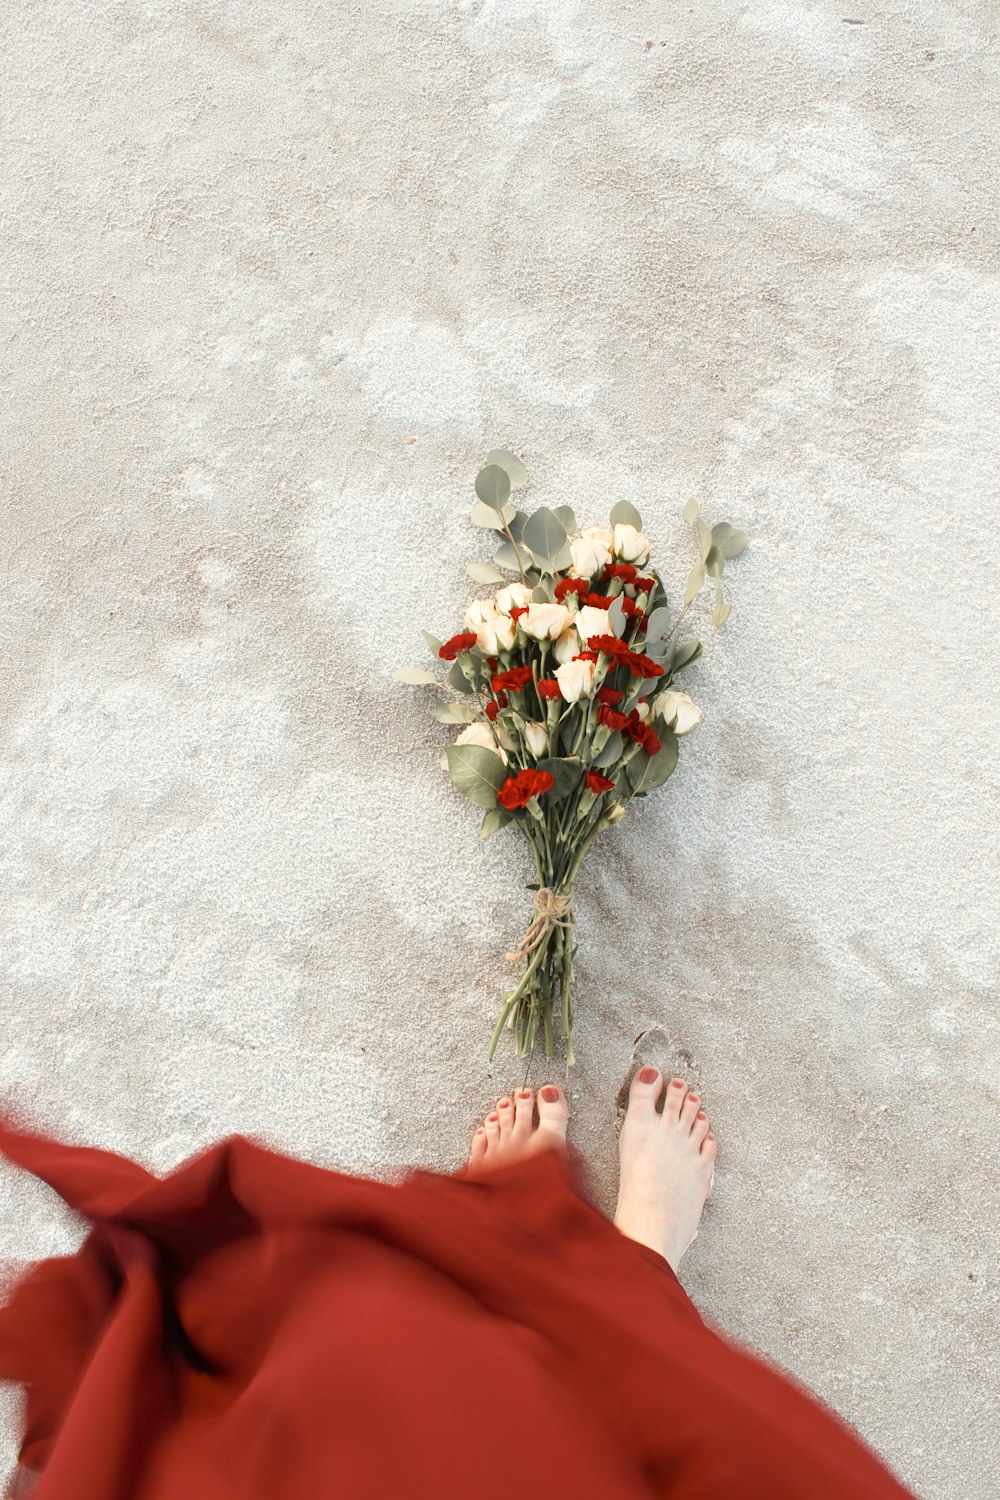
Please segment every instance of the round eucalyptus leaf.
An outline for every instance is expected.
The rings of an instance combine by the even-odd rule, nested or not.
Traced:
[[[506,450],[491,450],[487,457],[485,462],[487,466],[496,465],[502,468],[507,472],[510,482],[510,487],[514,489],[522,487],[527,482],[527,472],[524,464],[517,456]]]
[[[553,512],[546,507],[539,507],[528,519],[523,527],[522,536],[524,543],[530,550],[541,571],[552,573],[567,565],[571,559],[566,530]]]
[[[481,841],[514,820],[514,815],[501,806],[490,808],[485,813],[478,837]]]
[[[476,719],[478,712],[476,705],[469,703],[436,702],[432,708],[432,715],[439,722],[449,724],[470,724]]]
[[[435,638],[432,634],[425,630],[420,630],[420,634],[422,638],[435,658],[440,660],[439,653],[442,642]]]
[[[497,567],[516,572],[520,572],[520,566],[517,553],[511,543],[504,541],[494,555],[493,561]],[[519,544],[522,558],[526,563],[529,559],[525,556],[524,548]]]
[[[671,627],[669,608],[655,608],[647,617],[644,651],[658,662],[662,661],[668,649],[667,640]]]
[[[725,559],[719,549],[713,544],[709,549],[704,560],[706,573],[718,580],[724,571]]]
[[[661,748],[654,756],[648,756],[643,750],[628,764],[627,771],[630,785],[634,795],[642,794],[662,785],[674,770],[678,760],[678,740],[674,731],[663,726],[661,730]]]
[[[640,514],[632,505],[625,501],[619,501],[611,509],[609,518],[612,528],[617,524],[630,525],[641,532],[642,522]]]
[[[397,681],[410,685],[421,685],[436,684],[439,680],[434,674],[421,668],[415,667],[403,667],[394,670],[390,675]]]
[[[554,508],[553,513],[563,526],[568,535],[572,535],[577,529],[577,524],[575,514],[573,510],[570,506],[559,506]]]
[[[602,750],[593,760],[594,767],[601,769],[611,766],[616,762],[621,754],[623,745],[623,737],[621,731],[613,730]]]
[[[487,464],[476,476],[475,491],[480,501],[499,513],[508,502],[511,488],[510,478],[505,469],[496,464]]]
[[[727,522],[719,522],[711,529],[714,543],[726,558],[733,558],[740,555],[747,545],[749,538],[745,532],[735,529]]]
[[[474,505],[470,514],[470,519],[473,524],[483,529],[501,530],[508,516],[514,514],[513,508],[508,505],[503,507],[499,512],[478,500]]]
[[[669,672],[672,674],[693,663],[702,652],[702,641],[686,641],[676,643],[672,657],[669,663]]]
[[[683,602],[686,607],[695,597],[704,583],[705,577],[704,562],[699,558],[692,567],[688,577]]]
[[[451,745],[446,748],[448,767],[452,782],[459,792],[478,805],[491,809],[497,806],[497,792],[507,778],[506,767],[495,752],[482,746],[470,745]]]
[[[619,638],[623,635],[627,618],[621,604],[621,596],[617,596],[607,612],[608,621],[614,635]]]
[[[476,583],[487,584],[502,583],[506,581],[505,574],[498,568],[489,563],[473,562],[467,565],[466,574]]]
[[[544,794],[547,802],[551,804],[559,802],[572,793],[580,783],[582,772],[582,761],[578,757],[544,758],[535,763],[538,771],[547,771],[554,776],[554,786]]]
[[[465,676],[458,661],[456,661],[447,673],[447,681],[452,688],[465,695],[471,695],[474,691]]]
[[[697,518],[699,511],[699,504],[697,500],[693,498],[687,501],[683,513],[683,519],[689,524],[693,523]]]

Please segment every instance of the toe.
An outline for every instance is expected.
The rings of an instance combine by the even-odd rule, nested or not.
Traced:
[[[565,1138],[568,1122],[568,1105],[562,1090],[556,1084],[547,1084],[538,1092],[539,1130],[553,1132]]]
[[[629,1111],[634,1111],[639,1115],[655,1113],[656,1103],[663,1088],[663,1080],[660,1071],[652,1065],[647,1065],[639,1070],[633,1077],[629,1092]]]
[[[494,1112],[486,1117],[484,1123],[484,1127],[486,1134],[488,1149],[495,1149],[499,1143],[500,1135],[499,1112]]]
[[[709,1132],[700,1148],[700,1157],[708,1163],[710,1174],[708,1189],[708,1193],[711,1193],[714,1182],[717,1153],[717,1143],[713,1133]]]
[[[664,1109],[664,1113],[670,1120],[675,1121],[679,1118],[685,1097],[687,1086],[683,1079],[673,1078],[668,1089]]]
[[[487,1146],[487,1136],[484,1128],[480,1127],[476,1132],[473,1138],[470,1153],[470,1165],[474,1166],[483,1160],[486,1154]]]
[[[505,1096],[497,1102],[497,1110],[499,1117],[500,1139],[505,1140],[510,1138],[512,1132],[515,1112],[511,1099]]]
[[[534,1103],[533,1091],[525,1089],[518,1092],[515,1097],[515,1116],[512,1134],[514,1140],[522,1141],[529,1138],[532,1130]]]
[[[689,1133],[694,1124],[701,1107],[700,1097],[695,1093],[688,1092],[681,1109],[679,1117],[680,1131]]]
[[[710,1128],[710,1121],[705,1111],[700,1109],[691,1129],[691,1138],[694,1144],[699,1147],[708,1135]]]

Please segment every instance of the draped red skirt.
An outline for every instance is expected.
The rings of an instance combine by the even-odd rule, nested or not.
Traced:
[[[581,1159],[545,1151],[479,1179],[413,1169],[401,1183],[379,1183],[300,1162],[235,1135],[158,1179],[125,1157],[67,1145],[0,1125],[0,1152],[50,1184],[92,1227],[79,1252],[27,1268],[0,1311],[0,1378],[25,1385],[27,1403],[14,1493],[40,1500],[464,1500],[510,1500],[512,1489],[570,1500],[829,1500],[914,1500],[869,1447],[803,1387],[705,1324],[664,1258],[624,1237],[586,1197]]]

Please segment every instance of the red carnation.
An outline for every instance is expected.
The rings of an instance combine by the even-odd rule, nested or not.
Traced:
[[[628,717],[625,727],[625,733],[642,746],[646,753],[651,756],[657,753],[661,748],[661,741],[651,726],[641,720],[637,710],[633,710]]]
[[[619,657],[629,653],[625,642],[612,634],[606,635],[596,635],[588,637],[588,645],[607,655]]]
[[[623,594],[619,597],[620,604],[624,614],[628,617],[643,616],[643,611],[635,601],[627,595]]]
[[[581,593],[589,589],[589,580],[570,577],[566,577],[555,585],[554,593],[556,602],[560,602],[571,592]]]
[[[652,756],[659,752],[662,747],[661,741],[655,732],[651,728],[647,726],[645,735],[642,741],[643,747],[647,754]]]
[[[575,655],[571,660],[585,660],[597,664],[599,659],[597,652],[587,650]]]
[[[555,700],[561,697],[560,685],[557,679],[540,679],[536,685],[538,694],[541,698]]]
[[[580,599],[583,606],[588,606],[604,610],[610,609],[613,600],[604,595],[589,592]]]
[[[602,686],[598,691],[596,695],[598,702],[605,705],[614,705],[620,702],[623,696],[623,692],[619,690],[606,686]]]
[[[605,566],[602,577],[607,578],[616,577],[630,582],[635,580],[637,576],[637,569],[632,565],[625,563],[616,563],[612,562]]]
[[[595,794],[599,795],[614,788],[614,781],[595,771],[591,770],[586,773],[584,780],[587,788]]]
[[[628,722],[627,716],[611,707],[606,705],[601,705],[598,709],[598,723],[604,725],[610,729],[615,730],[624,729]]]
[[[513,607],[509,612],[510,618],[515,621],[523,614],[528,613],[528,608],[526,607]]]
[[[515,776],[509,776],[497,793],[498,800],[505,809],[512,811],[525,806],[532,797],[539,796],[551,788],[555,782],[551,773],[528,768],[520,772]]]
[[[491,722],[495,721],[501,708],[506,706],[506,699],[505,695],[500,695],[504,702],[496,701],[492,701],[486,704],[484,708],[484,712],[486,716]]]
[[[643,678],[650,678],[663,675],[664,668],[647,655],[641,652],[635,652],[627,650],[622,654],[622,660],[632,675]]]
[[[487,665],[491,673],[496,672],[498,665],[498,657],[487,657],[486,660]]]
[[[476,632],[463,632],[452,637],[439,648],[439,658],[448,661],[454,661],[459,654],[468,650],[476,643],[477,637]]]
[[[514,691],[520,691],[532,677],[532,669],[528,666],[521,666],[509,670],[505,672],[494,674],[491,680],[491,684],[494,694],[498,694],[505,690]]]
[[[637,591],[651,594],[655,587],[655,579],[642,576],[636,576],[633,581]]]

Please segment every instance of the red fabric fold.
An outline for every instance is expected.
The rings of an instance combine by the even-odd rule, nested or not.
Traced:
[[[579,1500],[734,1500],[914,1499],[866,1444],[793,1379],[721,1335],[701,1318],[664,1258],[622,1236],[587,1197],[582,1159],[543,1152],[478,1179],[413,1169],[402,1183],[379,1183],[295,1160],[242,1136],[228,1137],[160,1179],[114,1153],[66,1145],[0,1124],[0,1152],[47,1182],[93,1226],[76,1255],[44,1261],[26,1271],[0,1312],[0,1377],[28,1389],[18,1482],[37,1500],[317,1500],[317,1496],[508,1500],[513,1484]]]

